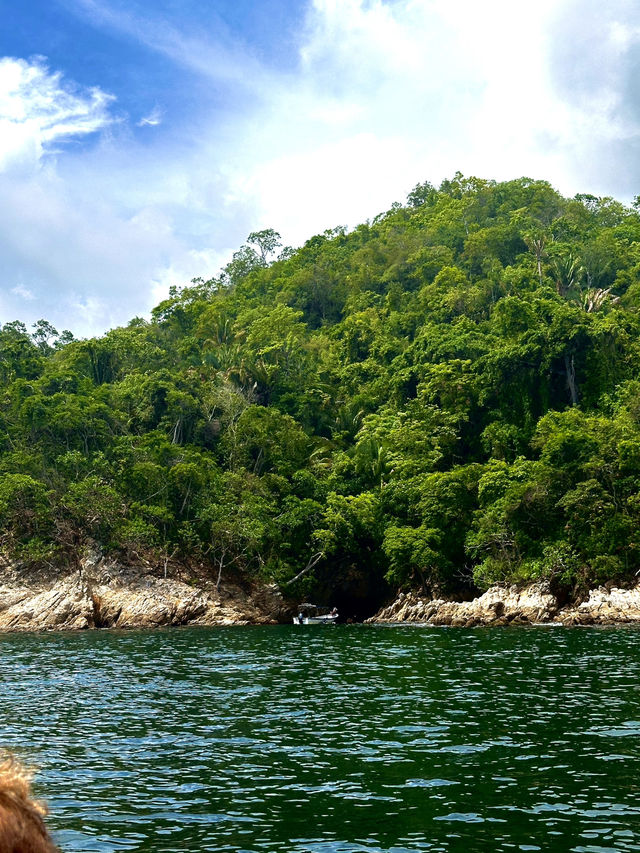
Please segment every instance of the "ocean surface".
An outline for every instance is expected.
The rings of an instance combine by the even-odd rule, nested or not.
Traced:
[[[436,851],[640,851],[640,630],[545,627],[480,629],[351,626],[321,627],[282,626],[43,635],[0,636],[0,741],[39,768],[36,790],[51,807],[50,824],[62,851],[234,851],[321,853]]]

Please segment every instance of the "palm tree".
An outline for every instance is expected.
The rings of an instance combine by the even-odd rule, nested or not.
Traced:
[[[578,260],[570,253],[556,256],[552,260],[551,265],[556,285],[556,289],[559,295],[566,298],[577,290],[584,273],[584,269]]]

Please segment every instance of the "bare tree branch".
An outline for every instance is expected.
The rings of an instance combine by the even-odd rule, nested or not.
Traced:
[[[313,569],[317,564],[324,556],[324,552],[320,551],[322,552],[318,552],[311,557],[308,562],[304,569],[300,572],[293,578],[280,585],[284,587],[288,586],[298,580],[304,575]]]

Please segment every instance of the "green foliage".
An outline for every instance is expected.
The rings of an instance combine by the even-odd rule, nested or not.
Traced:
[[[422,526],[418,528],[408,527],[399,527],[391,525],[386,529],[382,547],[389,561],[389,568],[386,577],[390,584],[399,587],[410,585],[424,586],[438,580],[441,573],[447,564],[441,549],[441,540],[440,531]]]
[[[640,216],[612,199],[582,195],[566,200],[547,183],[526,178],[500,183],[456,174],[437,189],[427,182],[416,185],[408,200],[349,232],[341,226],[313,237],[297,250],[282,247],[274,229],[253,232],[217,277],[172,289],[148,321],[137,319],[98,338],[78,342],[40,319],[30,332],[18,321],[0,326],[0,523],[3,549],[33,561],[73,555],[90,538],[130,554],[190,556],[210,565],[215,579],[254,572],[286,582],[303,573],[295,588],[309,594],[371,582],[380,590],[417,585],[450,592],[469,586],[540,578],[568,587],[631,581],[640,570],[640,345]]]
[[[27,475],[16,473],[9,473],[0,477],[0,520],[3,532],[3,539],[10,545],[15,542],[23,543],[29,540],[40,540],[48,534],[51,522],[51,516],[49,504],[49,493],[45,484]]]

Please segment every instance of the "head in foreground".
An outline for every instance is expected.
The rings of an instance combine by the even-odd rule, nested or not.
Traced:
[[[60,853],[47,832],[43,817],[46,812],[46,807],[32,798],[29,774],[25,770],[13,757],[9,756],[0,765],[0,853]]]

